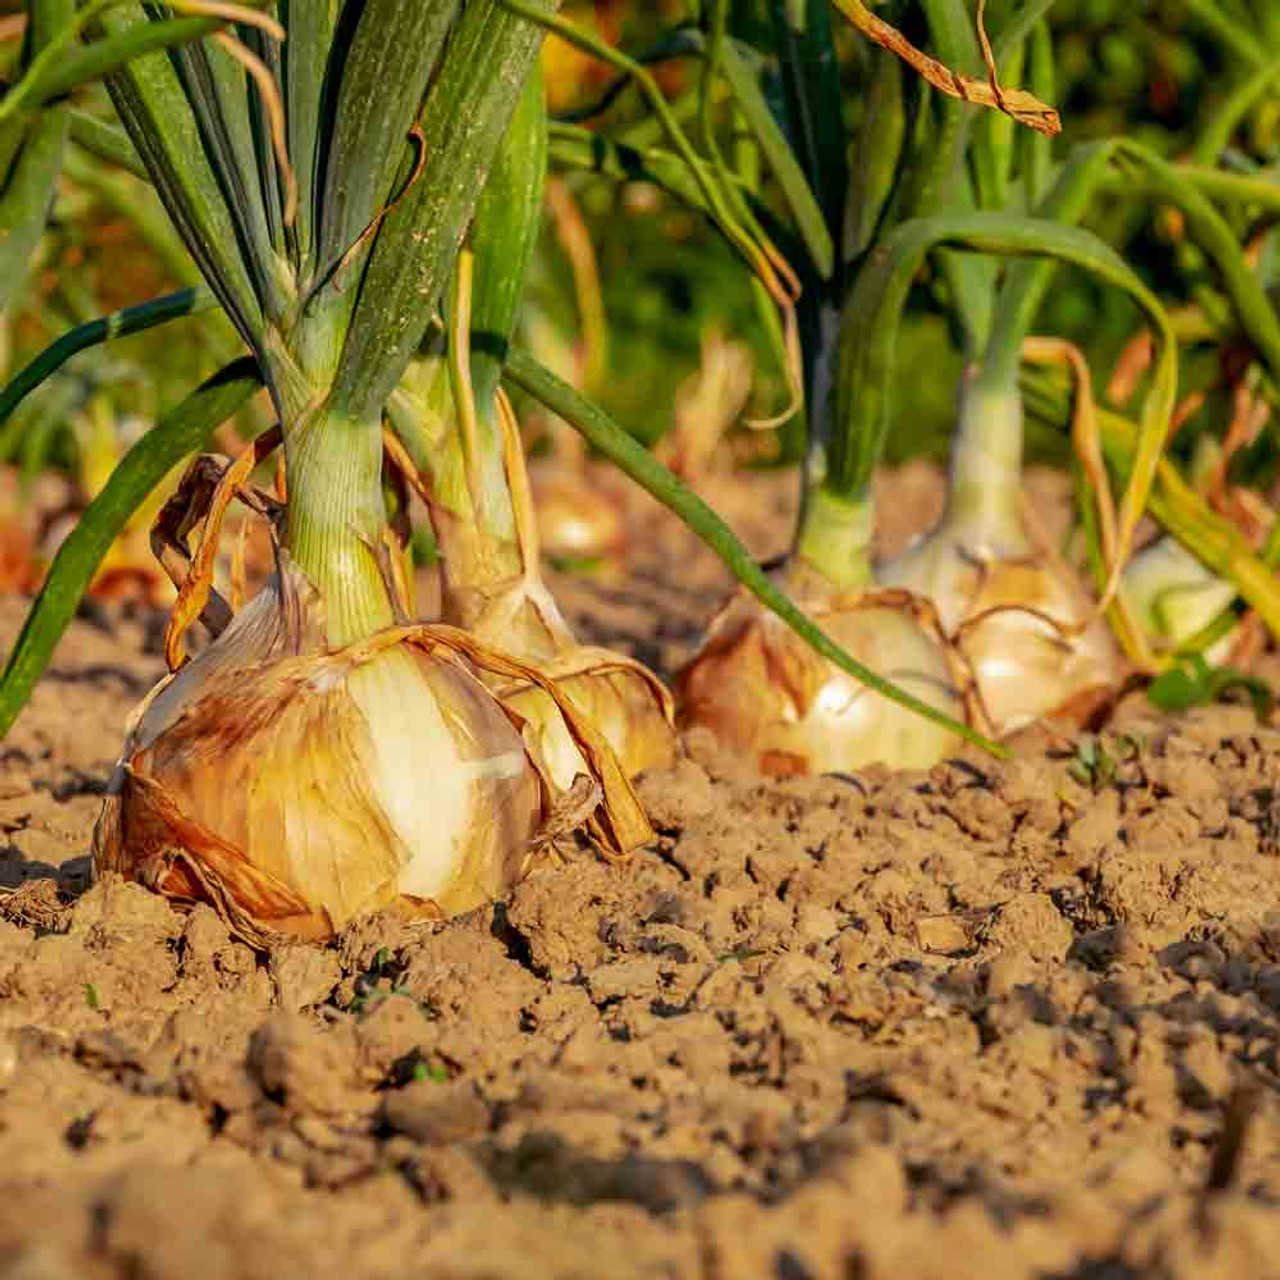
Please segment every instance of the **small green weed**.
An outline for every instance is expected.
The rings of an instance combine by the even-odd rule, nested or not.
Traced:
[[[1269,722],[1274,706],[1274,693],[1264,681],[1227,666],[1213,666],[1198,652],[1180,658],[1178,663],[1152,681],[1147,690],[1148,700],[1161,711],[1176,712],[1223,701],[1231,693],[1239,691],[1247,695],[1260,722]]]
[[[1067,768],[1069,776],[1095,793],[1116,784],[1122,766],[1137,759],[1144,745],[1141,739],[1131,735],[1114,736],[1106,745],[1096,735],[1082,735]]]

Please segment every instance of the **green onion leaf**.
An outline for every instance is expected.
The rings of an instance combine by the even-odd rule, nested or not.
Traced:
[[[0,736],[6,733],[27,701],[104,556],[136,510],[175,465],[202,446],[214,429],[238,410],[263,383],[252,361],[244,358],[218,372],[164,418],[130,449],[59,549],[44,584],[31,609],[0,679]]]
[[[216,298],[208,288],[198,287],[179,291],[83,324],[65,333],[16,374],[0,392],[0,425],[6,421],[25,397],[47,380],[77,353],[111,340],[159,326],[172,320],[208,311],[217,305]]]

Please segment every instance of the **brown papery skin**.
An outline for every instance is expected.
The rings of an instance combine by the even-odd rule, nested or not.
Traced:
[[[1119,677],[1120,659],[1103,618],[1091,617],[1092,603],[1070,568],[1034,554],[984,557],[960,552],[959,544],[909,552],[881,570],[885,580],[928,595],[936,604],[944,627],[972,671],[982,706],[993,731],[1003,738],[1041,719],[1072,718],[1076,709],[1091,706],[1095,699],[1114,687]]]
[[[1094,698],[1113,688],[1118,678],[1118,655],[1104,620],[1095,617],[1081,632],[1073,629],[1089,618],[1090,604],[1073,582],[1051,572],[1039,563],[1008,560],[991,566],[975,589],[967,625],[961,628],[956,645],[972,667],[982,702],[998,735],[1013,733],[1043,716],[1069,715],[1072,707],[1089,706]],[[1004,605],[1033,606],[1035,614],[1024,607],[1008,608]]]
[[[709,729],[723,746],[752,761],[763,774],[778,776],[844,772],[877,763],[910,768],[930,767],[957,744],[956,736],[887,700],[821,657],[778,618],[744,594],[738,594],[713,622],[701,649],[675,678],[680,727]],[[865,665],[956,718],[965,715],[942,652],[906,613],[887,607],[806,608],[819,627]]]
[[[626,776],[633,778],[646,771],[669,768],[677,757],[677,743],[669,697],[654,676],[646,680],[636,668],[621,664],[603,659],[578,674],[556,677],[557,683],[599,730],[612,747]],[[503,704],[528,721],[526,732],[548,765],[556,785],[566,788],[580,769],[580,757],[545,695],[533,687],[497,692]],[[555,672],[554,662],[547,667]],[[590,655],[591,650],[578,651]]]

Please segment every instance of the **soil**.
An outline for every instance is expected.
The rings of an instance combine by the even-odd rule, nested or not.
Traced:
[[[1043,1280],[1280,1276],[1280,735],[1238,704],[1160,717],[1138,696],[1122,705],[1101,743],[1116,767],[1087,773],[1060,739],[1032,734],[1006,763],[968,752],[927,772],[762,780],[692,733],[678,767],[640,781],[659,839],[618,868],[583,852],[566,867],[537,873],[503,902],[442,925],[359,921],[329,948],[289,947],[262,958],[232,938],[206,907],[184,915],[135,885],[88,881],[88,838],[129,709],[160,673],[158,616],[120,602],[83,608],[29,708],[0,751],[0,1275],[26,1280],[347,1277],[1039,1277]],[[584,637],[614,643],[669,672],[690,648],[726,583],[720,568],[672,525],[644,512],[626,575],[555,581]],[[791,485],[766,476],[749,487],[735,522],[761,557],[781,551]],[[894,480],[917,522],[938,502],[937,477],[918,469]],[[0,600],[0,642],[16,635],[25,602]]]

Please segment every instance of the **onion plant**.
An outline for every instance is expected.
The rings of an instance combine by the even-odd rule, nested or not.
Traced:
[[[522,297],[525,275],[541,223],[546,159],[546,121],[541,76],[531,75],[473,219],[448,306],[449,325],[410,368],[388,405],[389,424],[405,444],[403,467],[428,505],[441,560],[442,619],[516,656],[539,664],[604,733],[629,775],[671,764],[675,754],[675,737],[670,696],[653,672],[623,655],[578,643],[542,579],[537,525],[520,436],[511,405],[498,385]],[[558,784],[567,788],[583,763],[556,707],[533,685],[504,681],[497,688],[504,703],[526,719],[526,733],[537,740]]]
[[[435,913],[460,910],[505,889],[563,833],[585,824],[604,851],[623,852],[649,833],[614,750],[556,677],[454,626],[415,624],[386,523],[383,414],[433,329],[436,304],[452,279],[450,375],[462,425],[476,406],[461,241],[532,64],[552,6],[523,0],[470,0],[426,5],[218,11],[234,27],[187,48],[142,56],[108,77],[110,93],[128,134],[86,128],[84,143],[148,174],[210,291],[187,293],[70,336],[17,378],[10,405],[75,350],[120,330],[162,322],[216,300],[250,350],[251,362],[226,369],[129,453],[62,550],[8,663],[0,696],[11,720],[110,539],[164,471],[258,385],[265,385],[280,422],[230,465],[194,465],[153,534],[165,562],[186,565],[165,645],[172,672],[137,709],[95,836],[95,868],[127,874],[179,900],[209,900],[244,938],[326,935],[358,913],[385,906]],[[830,658],[907,705],[923,705],[844,653],[754,568],[725,529],[620,431],[572,405],[568,415],[623,467],[696,523],[736,571]],[[278,531],[276,575],[235,617],[212,588],[212,569],[225,510],[238,497]],[[699,168],[697,186],[722,227],[784,306],[783,262],[753,218],[745,225],[721,181]],[[135,4],[99,4],[83,14],[101,40],[144,42],[163,12]],[[251,486],[253,469],[281,446],[287,462],[275,497]],[[562,389],[511,355],[509,374],[557,408]],[[518,698],[561,720],[555,740],[529,732]],[[194,660],[185,653],[185,632],[199,618],[216,640]],[[482,472],[486,457],[464,430],[464,472]],[[664,698],[651,681],[641,692],[664,718]]]
[[[1026,214],[972,211],[965,161],[993,192],[992,205],[1009,204],[1014,142],[997,118],[980,130],[960,106],[945,106],[935,132],[924,112],[909,123],[909,89],[896,62],[885,55],[874,66],[865,122],[846,173],[839,138],[822,150],[794,124],[791,136],[812,183],[824,185],[827,228],[843,235],[843,260],[824,277],[811,259],[802,308],[810,440],[802,511],[787,578],[846,640],[882,657],[899,680],[912,680],[1001,735],[1090,689],[1110,686],[1116,673],[1108,636],[1089,597],[1052,556],[1036,555],[1020,514],[1022,428],[1017,379],[1022,342],[1056,261],[1083,267],[1134,297],[1160,335],[1160,366],[1144,418],[1142,457],[1119,515],[1120,544],[1131,538],[1172,403],[1175,370],[1173,339],[1161,305],[1127,266],[1095,237],[1071,227],[1110,156],[1105,147],[1086,150],[1054,175],[1038,138],[1020,168]],[[706,646],[679,679],[686,718],[713,726],[725,740],[775,768],[849,768],[872,759],[914,764],[934,761],[955,740],[904,726],[858,688],[837,685],[810,659],[784,657],[768,621],[736,604],[713,624]],[[938,535],[895,565],[873,565],[873,480],[890,426],[895,347],[909,285],[932,253],[971,328],[988,346],[985,381],[970,375],[955,449],[950,504]],[[798,47],[788,85],[793,122],[830,119],[838,93],[810,71],[824,59],[801,44],[822,39],[813,22],[790,38]],[[945,61],[977,58],[976,43],[966,48],[963,8],[937,0],[926,6]],[[770,693],[744,705],[722,692],[739,671]],[[996,263],[1002,254],[1039,258],[1011,266],[1002,281]],[[981,250],[986,257],[966,260],[956,249]]]
[[[771,3],[768,49],[738,40],[724,0],[710,0],[653,55],[697,58],[700,80],[689,98],[669,103],[643,65],[555,15],[553,0],[399,0],[239,8],[194,0],[167,8],[95,0],[75,15],[90,43],[139,55],[104,67],[123,129],[73,116],[63,124],[79,145],[150,178],[205,284],[69,334],[0,392],[0,416],[83,346],[216,304],[249,349],[131,449],[61,551],[0,681],[0,721],[11,722],[111,539],[164,474],[261,385],[279,422],[232,462],[197,460],[159,517],[152,539],[180,586],[165,645],[171,672],[136,711],[95,837],[96,868],[128,874],[178,899],[210,901],[243,937],[324,936],[379,906],[430,914],[463,909],[504,890],[581,825],[607,852],[620,853],[650,834],[626,775],[672,757],[666,690],[634,662],[577,645],[541,579],[524,459],[502,380],[568,420],[591,444],[691,523],[743,583],[679,682],[685,714],[774,773],[931,762],[965,738],[983,743],[1115,676],[1117,659],[1097,620],[1105,608],[1135,662],[1146,659],[1119,574],[1147,499],[1157,519],[1276,626],[1280,615],[1266,560],[1180,487],[1162,452],[1175,398],[1175,335],[1159,301],[1114,251],[1074,223],[1117,172],[1181,208],[1270,374],[1280,369],[1280,330],[1206,193],[1223,186],[1204,156],[1191,182],[1127,141],[1090,145],[1057,162],[1036,133],[1054,128],[1045,0],[1022,7],[992,48],[962,0],[922,0],[935,61],[852,0],[834,6],[877,42],[860,110],[848,111],[827,0]],[[784,419],[803,405],[808,437],[801,518],[786,566],[770,576],[751,561],[724,524],[618,425],[511,343],[542,198],[545,150],[556,164],[618,180],[645,177],[709,220],[751,270],[790,389]],[[1025,341],[1056,264],[1085,270],[1138,305],[1158,352],[1136,424],[1117,414],[1073,412],[1095,545],[1096,601],[1037,545],[1018,508],[1025,360],[1062,356],[1062,347]],[[907,295],[931,264],[968,341],[948,512],[931,537],[889,567],[874,563],[872,481],[891,427],[898,336]],[[533,67],[545,31],[603,58],[638,85],[650,115],[614,137],[547,120]],[[268,522],[277,540],[275,576],[238,611],[212,588],[220,527],[237,499]],[[426,499],[443,557],[443,622],[415,623],[401,518],[408,488]],[[254,470],[279,448],[285,462],[275,494],[254,486]],[[198,618],[214,642],[188,659],[185,637]],[[1064,419],[1059,384],[1040,381],[1034,393]],[[1125,485],[1117,507],[1108,471]]]
[[[461,3],[281,7],[280,16],[207,5],[223,20],[212,38],[137,58],[109,75],[107,85],[131,143],[219,305],[235,324],[280,422],[210,485],[193,469],[155,535],[190,561],[165,646],[174,672],[138,708],[95,835],[95,868],[127,874],[179,899],[210,901],[244,937],[325,935],[359,912],[394,904],[434,913],[462,909],[502,890],[525,871],[551,837],[587,822],[605,847],[620,852],[648,835],[643,816],[604,739],[546,676],[454,629],[410,624],[385,557],[382,410],[426,333],[491,163],[541,43],[538,27],[487,0]],[[222,516],[239,495],[278,528],[277,574],[236,617],[215,606],[210,573]],[[558,786],[546,759],[480,679],[479,672],[543,689],[578,751],[583,778]],[[168,21],[148,6],[93,4],[81,16],[103,39],[139,44]],[[279,444],[285,450],[288,503],[272,503],[248,486],[252,468]],[[209,649],[187,661],[182,634],[198,616],[218,634]],[[197,408],[228,403],[211,388],[181,415],[190,424]],[[245,381],[228,372],[218,389]],[[194,551],[185,537],[204,526]]]

